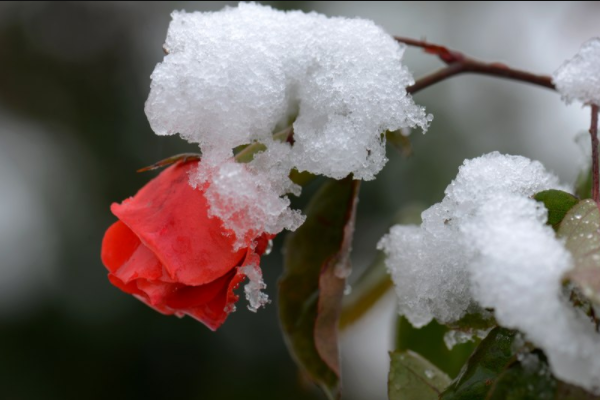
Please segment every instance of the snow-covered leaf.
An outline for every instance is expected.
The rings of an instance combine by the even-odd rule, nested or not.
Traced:
[[[504,400],[508,399],[519,400],[597,400],[600,398],[578,387],[556,379],[552,373],[545,354],[540,349],[535,349],[514,331],[498,327],[493,330],[481,343],[458,376],[439,398],[443,400]]]
[[[515,336],[515,332],[504,328],[497,327],[490,332],[471,356],[457,377],[447,389],[443,393],[439,398],[443,400],[479,400],[484,399],[497,377],[505,368],[509,362],[514,356],[513,343]]]
[[[516,361],[510,364],[508,368],[498,376],[485,399],[488,400],[504,400],[508,399],[529,400],[593,400],[599,398],[591,394],[580,388],[558,380],[552,375],[545,356],[540,350],[535,350],[531,352],[520,354]]]

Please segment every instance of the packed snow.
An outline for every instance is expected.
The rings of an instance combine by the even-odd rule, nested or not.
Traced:
[[[589,40],[583,44],[579,51],[572,59],[565,61],[557,71],[553,75],[553,81],[562,97],[565,102],[570,103],[575,100],[588,104],[593,104],[600,105],[600,38],[596,37]]]
[[[190,142],[200,144],[203,156],[202,165],[191,179],[193,185],[206,182],[211,186],[207,191],[212,214],[222,219],[225,226],[233,231],[241,243],[253,232],[277,233],[284,229],[294,229],[303,222],[301,214],[290,210],[286,193],[298,194],[300,189],[289,182],[288,175],[291,168],[340,179],[352,173],[356,179],[373,179],[386,163],[384,131],[418,127],[426,129],[432,117],[416,104],[404,89],[415,81],[401,62],[405,48],[371,21],[361,19],[331,18],[315,13],[284,12],[254,3],[242,3],[236,8],[227,7],[220,12],[200,13],[174,12],[164,47],[167,54],[152,74],[151,90],[145,109],[152,128],[159,135],[179,135]],[[234,147],[261,142],[268,149],[245,167],[235,167],[231,162]],[[271,138],[275,130],[288,124],[293,119],[294,145],[276,142]]]
[[[541,164],[519,156],[505,156],[495,152],[472,160],[468,160],[461,166],[457,178],[446,188],[444,200],[423,212],[421,226],[409,226],[395,225],[377,246],[386,252],[388,268],[396,285],[400,310],[414,326],[421,327],[427,324],[434,318],[443,323],[457,321],[469,311],[477,311],[479,305],[472,298],[468,264],[478,256],[478,251],[465,237],[462,227],[474,217],[483,204],[496,201],[497,195],[506,193],[526,197],[542,190],[560,187],[558,180],[555,176],[547,173]]]
[[[415,326],[420,327],[435,319],[442,323],[455,322],[467,314],[482,308],[491,308],[499,325],[520,330],[527,339],[544,350],[548,357],[553,372],[559,378],[594,391],[600,390],[600,337],[593,324],[570,305],[562,290],[561,277],[573,264],[571,255],[546,223],[547,212],[544,206],[530,197],[537,192],[553,188],[563,189],[555,176],[547,172],[540,163],[517,156],[507,156],[494,152],[464,163],[454,181],[447,187],[443,201],[423,212],[421,226],[394,226],[378,245],[387,255],[386,264],[395,284],[400,312]],[[449,344],[453,344],[455,337],[449,337]]]

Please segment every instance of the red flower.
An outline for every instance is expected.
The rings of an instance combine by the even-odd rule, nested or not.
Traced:
[[[180,316],[190,315],[214,331],[222,324],[238,298],[234,291],[245,277],[239,268],[248,265],[259,265],[260,255],[265,252],[270,235],[264,234],[257,238],[253,249],[251,245],[233,252],[234,235],[222,228],[221,219],[208,217],[204,188],[193,189],[188,183],[188,171],[196,166],[197,162],[180,163],[168,168],[139,191],[134,197],[127,199],[120,204],[112,203],[111,210],[119,219],[106,231],[102,245],[102,260],[109,272],[108,277],[111,283],[127,293],[133,294],[137,298],[163,314]]]

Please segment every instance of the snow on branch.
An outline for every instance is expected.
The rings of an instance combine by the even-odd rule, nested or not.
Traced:
[[[572,59],[565,61],[553,75],[553,80],[564,101],[568,104],[575,100],[588,104],[600,104],[600,38],[592,38],[583,44],[578,52]]]

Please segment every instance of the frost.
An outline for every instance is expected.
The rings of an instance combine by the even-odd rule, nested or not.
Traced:
[[[553,75],[553,81],[562,97],[567,104],[575,100],[581,101],[586,104],[595,104],[600,105],[600,38],[596,37],[589,40],[583,44],[579,51],[572,59],[565,61]]]
[[[267,287],[262,278],[262,273],[260,267],[251,265],[240,268],[240,271],[248,277],[249,281],[244,287],[245,296],[248,302],[248,309],[253,312],[255,312],[260,308],[271,302],[266,293],[262,292]]]
[[[562,291],[561,277],[572,265],[572,257],[546,223],[547,215],[545,208],[529,197],[538,191],[559,187],[557,178],[545,171],[541,164],[525,158],[492,153],[463,163],[456,179],[448,186],[444,200],[424,212],[422,226],[396,226],[378,243],[388,256],[386,263],[394,281],[399,299],[399,309],[415,326],[422,326],[434,318],[443,323],[456,321],[474,307],[493,308],[496,320],[503,326],[520,330],[528,340],[545,351],[553,373],[559,378],[593,391],[600,389],[600,336],[588,319],[572,308]]]
[[[370,21],[360,19],[330,18],[315,13],[305,14],[299,11],[281,12],[264,5],[242,3],[237,7],[211,13],[174,12],[164,48],[168,53],[152,74],[151,90],[145,109],[152,128],[159,135],[172,135],[177,133],[190,142],[199,144],[203,154],[202,166],[191,180],[192,184],[208,182],[208,196],[212,214],[221,218],[239,239],[239,244],[254,231],[277,233],[284,229],[294,229],[303,222],[300,214],[289,209],[289,200],[283,196],[288,193],[298,194],[300,190],[286,178],[292,168],[340,179],[352,173],[356,179],[373,179],[386,162],[383,132],[420,126],[425,130],[432,117],[414,103],[404,88],[414,82],[412,76],[401,63],[404,47]],[[237,167],[230,162],[235,147],[256,142],[263,143],[268,149],[245,167]],[[295,117],[293,146],[272,141],[273,131]]]
[[[452,350],[455,345],[469,342],[474,341],[476,337],[480,339],[484,339],[491,330],[492,329],[476,330],[463,331],[459,330],[451,330],[445,333],[443,339],[446,346],[448,350]]]

